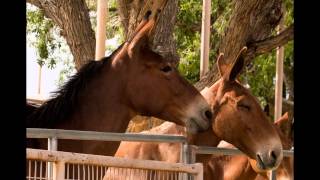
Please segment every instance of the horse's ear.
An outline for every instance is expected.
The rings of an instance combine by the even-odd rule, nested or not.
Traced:
[[[138,26],[131,41],[128,46],[128,53],[130,57],[131,57],[139,53],[139,50],[143,47],[145,47],[148,43],[148,38],[150,35],[150,33],[153,29],[154,28],[156,19],[159,12],[153,18],[149,20],[149,16],[151,15],[151,11],[148,11],[145,16],[144,19]]]
[[[127,42],[131,42],[132,40],[137,34],[141,29],[148,21],[150,16],[152,13],[150,10],[148,11],[147,11],[142,20],[136,28],[134,32],[132,33],[131,38],[128,39]]]
[[[289,136],[291,129],[290,131],[291,125],[291,123],[289,121],[289,115],[287,111],[286,113],[282,115],[283,116],[278,119],[278,121],[277,119],[274,123],[276,127],[280,129],[281,132],[288,136]]]
[[[224,55],[224,53],[220,53],[218,57],[216,62],[220,76],[222,77],[223,76],[225,72],[227,67],[222,63]]]
[[[247,47],[246,46],[242,48],[238,54],[235,61],[234,62],[224,76],[225,79],[229,81],[235,81],[238,76],[243,68],[245,64],[244,57],[245,52],[247,51]]]

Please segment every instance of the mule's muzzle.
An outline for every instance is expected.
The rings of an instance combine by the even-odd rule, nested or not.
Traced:
[[[201,111],[199,115],[195,117],[192,117],[187,124],[187,129],[190,133],[194,134],[200,132],[206,131],[207,130],[211,127],[212,121],[212,113],[210,109],[203,109],[205,110]]]
[[[204,115],[209,121],[210,123],[212,120],[212,112],[209,110],[205,110]]]
[[[279,165],[282,160],[282,150],[280,149],[274,149],[263,153],[258,153],[256,154],[257,166],[260,170],[264,171],[276,169]]]

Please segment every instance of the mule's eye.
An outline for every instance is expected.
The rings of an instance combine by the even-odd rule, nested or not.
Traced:
[[[162,68],[161,67],[161,71],[165,72],[166,73],[172,71],[172,68],[170,66],[166,66]]]
[[[249,111],[250,110],[250,106],[243,104],[238,104],[238,107],[243,108]]]

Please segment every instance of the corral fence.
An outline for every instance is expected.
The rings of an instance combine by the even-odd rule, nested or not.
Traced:
[[[123,179],[127,180],[142,179],[157,179],[161,180],[172,179],[183,180],[188,179],[203,180],[203,168],[201,163],[194,163],[196,154],[214,154],[231,155],[244,154],[237,149],[209,147],[188,145],[186,137],[177,135],[162,135],[131,133],[118,133],[70,130],[50,129],[27,128],[27,138],[43,138],[48,139],[48,150],[27,149],[27,179],[42,180],[59,180],[63,179],[74,180],[86,179],[91,180],[101,179],[107,174],[104,180]],[[143,160],[127,159],[114,157],[94,155],[57,151],[58,139],[87,140],[110,141],[133,141],[156,142],[162,142],[181,143],[180,163],[174,163],[160,162],[148,160]],[[283,156],[293,156],[293,150],[283,150]],[[272,171],[270,179],[275,180],[275,171]]]
[[[187,175],[192,177],[196,180],[202,180],[203,178],[202,172],[204,171],[201,163],[190,164],[178,163],[170,163],[158,161],[146,160],[129,159],[106,156],[85,154],[67,152],[32,149],[27,148],[28,165],[27,163],[27,179],[40,179],[67,180],[99,180],[106,179],[110,180],[119,179],[129,180],[140,179],[157,179],[161,180],[172,179],[172,180],[177,179],[178,180]],[[46,166],[49,162],[53,164],[52,175],[45,170]],[[107,173],[109,174],[105,177]]]
[[[58,139],[86,140],[107,141],[136,141],[159,142],[186,143],[186,139],[184,136],[164,135],[148,135],[136,133],[113,133],[105,132],[83,131],[52,129],[27,128],[27,138],[41,138],[48,139],[48,150],[27,149],[27,179],[39,179],[57,180],[66,179],[70,180],[81,179],[93,179],[91,180],[102,179],[106,173],[107,174],[106,179],[123,179],[127,180],[136,179],[156,179],[163,180],[167,179],[178,180],[186,179],[189,177],[196,180],[203,180],[203,174],[202,164],[198,163],[191,164],[183,163],[174,163],[160,162],[148,160],[138,160],[113,157],[66,152],[57,151],[58,143]],[[181,160],[185,159],[182,152],[181,154]]]

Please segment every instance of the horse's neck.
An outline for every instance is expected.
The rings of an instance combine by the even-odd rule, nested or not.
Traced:
[[[161,134],[178,135],[184,135],[186,134],[185,127],[178,125],[172,122],[171,122],[166,121],[162,123],[162,124],[151,129],[143,132],[153,134]]]
[[[206,167],[209,167],[209,170],[211,174],[218,174],[222,177],[216,178],[213,179],[219,179],[231,180],[235,179],[240,180],[253,180],[256,178],[257,174],[251,167],[251,166],[246,156],[240,155],[233,156],[219,155],[213,155],[210,160],[210,161],[205,163]],[[214,172],[216,171],[222,171],[220,172]]]
[[[226,180],[227,179],[232,179],[249,180],[253,180],[256,178],[257,174],[252,168],[248,160],[247,156],[243,155],[239,156],[237,156],[231,157],[229,161],[226,162],[224,167],[225,175]],[[230,177],[228,178],[226,178],[226,177]]]
[[[76,127],[80,130],[102,131],[109,132],[124,132],[126,129],[131,118],[136,115],[132,110],[128,108],[125,97],[124,92],[125,87],[123,83],[125,80],[120,80],[122,72],[120,71],[115,71],[110,68],[104,70],[100,76],[90,83],[89,83],[87,88],[82,92],[83,96],[79,100],[79,106],[74,112],[71,116],[70,120],[64,122],[59,125],[61,128]]]
[[[215,134],[212,130],[211,128],[204,132],[200,132],[194,135],[189,135],[188,133],[188,140],[189,144],[190,144],[198,146],[203,146],[216,147],[218,144],[220,140]],[[204,154],[197,154],[196,157],[196,162],[199,162],[204,163],[208,162],[211,156],[212,155]]]

